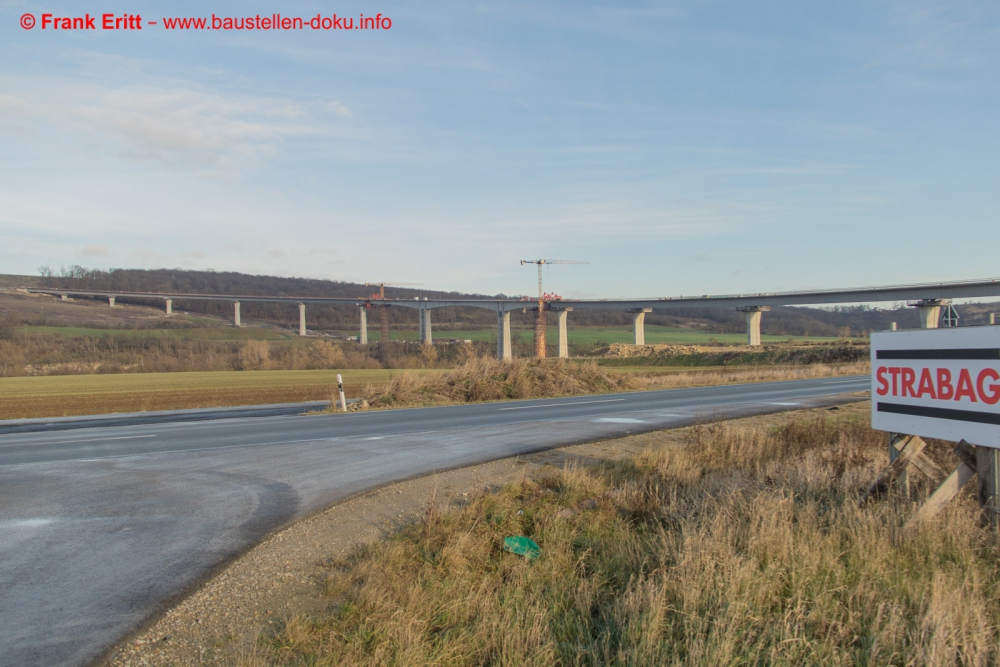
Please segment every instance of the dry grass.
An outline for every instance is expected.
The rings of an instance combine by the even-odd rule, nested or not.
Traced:
[[[870,362],[857,362],[833,365],[819,364],[804,366],[754,366],[742,368],[723,369],[704,372],[690,372],[655,374],[637,374],[634,379],[638,389],[658,389],[778,381],[870,374]]]
[[[558,360],[517,359],[505,362],[480,357],[470,359],[454,370],[435,375],[406,372],[395,376],[385,385],[372,385],[365,388],[362,397],[370,408],[381,408],[548,397],[731,384],[865,374],[870,368],[868,362],[831,366],[820,364],[798,367],[751,367],[746,369],[685,372],[644,373],[631,369],[624,371],[590,362],[583,363]]]
[[[619,374],[600,367],[593,362],[580,364],[563,361],[545,361],[520,359],[504,362],[482,357],[473,357],[452,371],[432,376],[406,372],[395,376],[384,386],[368,386],[362,397],[374,408],[441,403],[492,401],[498,400],[625,391],[635,388],[636,384],[633,374]]]
[[[473,498],[462,510],[441,516],[430,509],[424,520],[408,531],[344,561],[332,562],[321,588],[329,603],[325,614],[294,617],[261,641],[246,665],[619,665],[694,664],[986,665],[998,662],[1000,613],[998,540],[978,527],[976,507],[966,499],[950,507],[943,521],[904,534],[902,526],[913,507],[901,497],[858,507],[857,496],[886,462],[884,434],[871,431],[862,420],[830,418],[797,422],[771,430],[722,424],[694,429],[688,446],[646,453],[634,459],[546,473]],[[528,535],[541,545],[542,556],[532,563],[500,550],[505,535]]]

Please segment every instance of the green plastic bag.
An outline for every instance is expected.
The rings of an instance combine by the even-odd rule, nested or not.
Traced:
[[[524,556],[530,560],[536,559],[540,554],[540,548],[532,539],[522,536],[511,536],[504,539],[504,550],[515,554]]]

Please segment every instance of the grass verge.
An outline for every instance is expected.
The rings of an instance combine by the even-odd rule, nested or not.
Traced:
[[[275,630],[261,635],[254,650],[241,658],[244,665],[408,665],[885,664],[984,665],[998,662],[1000,613],[998,541],[995,535],[978,527],[978,510],[968,498],[949,507],[943,520],[906,533],[901,527],[913,509],[909,500],[897,496],[859,508],[856,498],[886,462],[884,434],[870,430],[862,413],[850,418],[811,418],[769,428],[722,424],[690,429],[685,446],[648,451],[631,458],[543,472],[506,485],[500,492],[475,494],[462,509],[442,515],[432,509],[410,529],[343,559],[329,560],[320,590],[327,611],[293,616]],[[504,536],[525,534],[541,545],[541,557],[534,563],[501,551]],[[932,453],[944,462],[945,446]]]
[[[372,408],[385,408],[576,395],[799,379],[869,373],[868,363],[830,365],[817,364],[798,367],[760,366],[710,371],[672,372],[642,372],[636,367],[620,370],[601,366],[593,361],[583,363],[563,360],[516,359],[504,362],[486,358],[473,358],[453,370],[437,374],[400,373],[382,386],[371,385],[365,388],[363,395],[364,404]]]

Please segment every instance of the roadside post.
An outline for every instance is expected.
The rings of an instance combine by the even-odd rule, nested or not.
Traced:
[[[871,334],[872,428],[889,432],[891,462],[868,491],[865,500],[886,489],[897,478],[907,491],[906,473],[911,466],[940,484],[909,522],[933,516],[974,476],[979,476],[978,496],[985,524],[1000,528],[1000,455],[1000,326],[929,329],[897,332],[879,332]],[[921,437],[930,437],[959,443],[954,450],[961,460],[958,467],[941,482],[944,473],[923,451],[925,444]]]
[[[343,412],[347,411],[346,405],[346,401],[341,374],[338,374],[337,376],[339,399],[340,405]]]

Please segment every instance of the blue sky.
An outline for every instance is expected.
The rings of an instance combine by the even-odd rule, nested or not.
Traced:
[[[649,296],[839,287],[1000,276],[1000,174],[997,125],[1000,6],[994,2],[686,2],[643,4],[535,3],[116,2],[0,2],[0,273],[36,273],[38,266],[207,268],[344,280],[421,282],[429,288],[511,294],[534,292],[536,271],[517,262],[538,257],[589,260],[590,266],[552,267],[545,288],[576,297]],[[19,27],[22,13],[82,14],[139,12],[145,20],[174,16],[317,15],[389,15],[393,28],[377,32],[179,32],[148,25],[140,32],[59,32]]]

